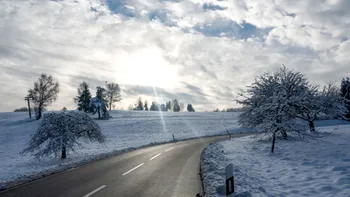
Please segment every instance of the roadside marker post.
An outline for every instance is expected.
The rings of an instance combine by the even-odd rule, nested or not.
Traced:
[[[233,164],[231,163],[227,165],[225,169],[226,175],[226,181],[225,185],[226,191],[226,196],[229,197],[233,197],[235,196],[234,185],[233,167]]]

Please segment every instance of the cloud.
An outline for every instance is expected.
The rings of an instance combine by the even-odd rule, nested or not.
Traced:
[[[117,106],[126,109],[139,95],[149,100],[156,99],[163,101],[176,98],[185,103],[192,103],[196,109],[207,110],[235,106],[234,98],[238,89],[250,84],[254,77],[264,72],[276,70],[282,63],[306,74],[312,82],[321,84],[331,81],[336,81],[350,75],[348,50],[350,50],[349,38],[350,32],[349,12],[350,4],[348,0],[307,1],[299,0],[292,3],[288,0],[266,1],[255,0],[223,1],[207,0],[203,1],[191,0],[182,1],[174,0],[64,0],[58,1],[0,1],[0,55],[1,81],[0,92],[4,101],[0,105],[1,111],[10,111],[19,106],[25,105],[23,98],[41,73],[51,74],[62,85],[58,101],[52,105],[52,109],[60,109],[65,106],[71,109],[75,107],[73,100],[79,83],[85,80],[91,85],[93,94],[96,86],[103,85],[105,81],[113,81],[122,85],[124,101]],[[154,97],[153,86],[157,90],[159,98]]]

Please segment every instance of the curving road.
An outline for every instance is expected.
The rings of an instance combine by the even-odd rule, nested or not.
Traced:
[[[7,190],[0,192],[0,197],[104,197],[186,197],[195,197],[197,193],[202,193],[202,188],[199,174],[200,156],[203,149],[211,143],[220,140],[229,138],[226,136],[220,136],[218,137],[210,137],[156,146],[140,149],[127,153],[95,162],[50,176]],[[244,135],[237,134],[232,137],[236,137]]]

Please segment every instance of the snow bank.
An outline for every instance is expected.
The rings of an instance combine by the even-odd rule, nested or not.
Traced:
[[[337,126],[325,126],[328,125],[335,125],[337,121],[321,121],[317,124],[323,126],[317,129],[327,136],[308,141],[277,141],[274,155],[269,153],[271,143],[266,141],[259,141],[251,136],[229,140],[210,145],[203,154],[202,169],[203,173],[206,196],[224,196],[224,168],[229,163],[233,163],[237,196],[286,196],[290,197],[311,196],[320,197],[318,196],[343,197],[350,196],[350,125],[343,124],[346,122],[338,121]]]
[[[203,136],[217,135],[226,134],[227,129],[234,133],[241,132],[237,124],[237,113],[199,113],[143,112],[117,111],[111,111],[112,118],[108,120],[96,120],[106,138],[106,143],[102,144],[86,142],[83,141],[84,148],[77,149],[76,153],[67,155],[67,159],[63,161],[59,159],[48,158],[37,161],[30,155],[21,155],[19,154],[24,148],[40,122],[28,119],[28,113],[0,113],[0,185],[14,181],[25,180],[30,179],[51,173],[58,170],[66,169],[72,166],[100,158],[117,154],[124,150],[129,150],[136,147],[146,146],[151,144],[168,142],[172,140],[173,133],[177,140],[188,139]]]

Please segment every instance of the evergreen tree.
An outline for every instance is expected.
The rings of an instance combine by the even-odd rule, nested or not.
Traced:
[[[114,102],[118,102],[122,100],[120,92],[120,88],[118,84],[111,82],[113,83],[110,83],[106,84],[106,88],[107,90],[106,94],[108,99],[108,103],[109,109],[110,111],[112,108],[112,106]]]
[[[41,75],[37,82],[34,83],[34,88],[28,90],[28,96],[33,98],[32,102],[34,103],[34,107],[37,120],[41,118],[43,109],[53,103],[57,98],[57,96],[59,92],[59,83],[54,81],[52,77],[45,74],[41,74]]]
[[[166,103],[166,107],[167,111],[172,111],[172,103],[173,102],[169,101],[167,102]]]
[[[144,110],[143,101],[142,103],[142,99],[140,96],[137,100],[136,105],[134,110],[143,111]]]
[[[148,102],[149,101],[145,100],[144,105],[144,110],[146,111],[150,110],[148,108]]]
[[[78,89],[78,97],[77,95],[74,99],[74,102],[77,103],[78,107],[77,109],[80,111],[89,112],[90,108],[90,101],[92,96],[91,95],[89,87],[87,83],[86,82],[82,82],[80,85],[80,87]]]
[[[187,109],[188,112],[195,112],[194,108],[193,108],[192,104],[188,104]]]
[[[174,99],[173,102],[173,111],[175,112],[179,112],[181,109],[178,101],[176,100],[178,99]]]
[[[160,107],[159,105],[160,111],[167,111],[166,106],[165,104],[161,104]]]
[[[157,103],[153,101],[152,100],[151,108],[150,106],[150,111],[158,111],[159,110],[158,107]]]
[[[341,87],[340,91],[341,97],[343,97],[345,100],[345,102],[347,110],[346,118],[350,119],[350,81],[349,77],[345,78],[344,78],[341,83]]]

